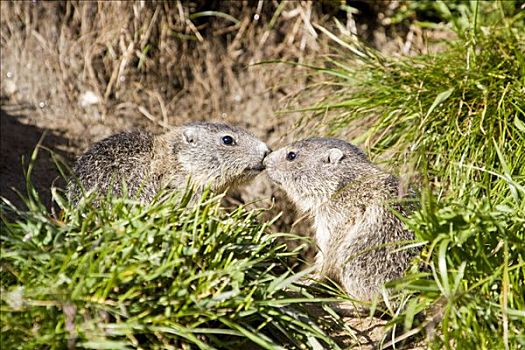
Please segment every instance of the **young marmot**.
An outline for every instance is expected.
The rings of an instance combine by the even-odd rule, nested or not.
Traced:
[[[385,172],[369,161],[365,154],[357,147],[344,141],[330,138],[311,138],[294,143],[271,153],[264,161],[270,179],[282,187],[287,194],[300,210],[311,215],[314,219],[315,235],[319,251],[316,257],[316,265],[321,276],[326,277],[340,284],[350,296],[362,300],[368,301],[377,296],[385,282],[402,276],[409,265],[413,250],[401,249],[403,243],[414,239],[413,233],[405,229],[400,220],[391,209],[406,214],[403,207],[394,201],[398,198],[399,183],[397,178]]]
[[[225,124],[201,122],[180,126],[163,135],[154,135],[143,131],[118,133],[95,144],[77,160],[73,169],[74,177],[69,183],[68,190],[71,199],[77,201],[82,194],[81,188],[87,191],[94,190],[103,194],[109,191],[116,196],[122,195],[122,187],[126,188],[128,195],[144,202],[150,201],[160,189],[183,190],[187,185],[189,179],[198,191],[208,184],[216,192],[225,190],[229,187],[252,178],[263,170],[263,159],[270,151],[267,145],[245,130]]]

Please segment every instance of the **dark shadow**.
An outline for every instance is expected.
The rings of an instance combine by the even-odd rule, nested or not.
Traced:
[[[74,158],[73,154],[56,149],[60,146],[66,147],[69,143],[68,139],[51,131],[47,131],[34,126],[21,123],[18,117],[9,114],[0,107],[0,195],[4,197],[20,208],[24,208],[23,202],[14,190],[17,190],[25,196],[27,192],[24,173],[33,152],[36,146],[44,134],[42,145],[61,157],[70,165]],[[46,207],[50,208],[52,203],[51,196],[51,186],[64,187],[65,182],[61,176],[49,151],[45,149],[40,149],[32,172],[31,181]]]

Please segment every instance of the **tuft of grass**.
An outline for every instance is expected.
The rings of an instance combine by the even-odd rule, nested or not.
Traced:
[[[403,161],[408,157],[416,168],[425,167],[432,179],[440,188],[455,189],[459,194],[473,190],[469,183],[479,183],[476,189],[488,195],[487,190],[504,191],[508,189],[503,182],[494,181],[494,175],[489,171],[497,171],[523,182],[525,171],[525,154],[523,136],[525,129],[525,106],[523,98],[525,91],[525,26],[525,13],[519,13],[513,17],[502,22],[499,27],[481,27],[477,36],[451,43],[448,51],[439,54],[397,58],[386,57],[366,47],[351,46],[356,53],[351,59],[353,65],[333,59],[329,60],[331,68],[322,70],[335,78],[329,79],[331,86],[337,85],[336,92],[326,100],[306,110],[320,111],[312,115],[313,119],[323,118],[331,134],[337,134],[365,121],[367,130],[355,140],[365,144],[374,153],[385,153],[394,160]],[[327,110],[332,112],[328,118],[324,115]],[[476,168],[487,170],[478,172]]]
[[[1,261],[1,286],[2,346],[12,349],[52,349],[75,348],[98,349],[178,349],[253,348],[276,349],[287,347],[298,348],[339,347],[327,334],[328,322],[310,314],[305,305],[320,301],[304,291],[296,281],[300,278],[287,268],[287,258],[298,255],[300,249],[290,252],[276,234],[268,234],[268,223],[259,223],[257,211],[249,211],[241,207],[228,214],[219,208],[219,198],[205,193],[198,201],[190,200],[191,194],[162,196],[147,206],[124,198],[93,202],[92,196],[82,200],[77,207],[69,207],[55,191],[55,199],[63,205],[62,215],[54,218],[38,206],[28,203],[28,210],[21,212],[6,205],[2,206]],[[9,220],[5,214],[14,209],[16,220]],[[29,196],[27,200],[34,203],[39,198]]]
[[[421,271],[416,269],[403,279],[392,283],[393,287],[406,293],[406,309],[391,321],[391,327],[403,329],[404,334],[426,333],[430,345],[434,348],[472,349],[512,349],[525,345],[525,337],[522,331],[525,327],[525,287],[523,283],[525,276],[525,205],[523,201],[495,205],[493,199],[470,197],[437,199],[432,193],[427,193],[422,200],[423,208],[407,221],[408,226],[414,231],[418,240],[427,243],[420,260]],[[525,191],[520,187],[519,195],[525,199]],[[423,312],[424,319],[416,317],[419,312]]]
[[[453,349],[511,349],[525,346],[525,283],[525,218],[525,15],[516,2],[471,2],[472,6],[465,6],[461,4],[460,16],[450,11],[449,22],[457,32],[457,39],[442,52],[412,57],[387,57],[353,40],[348,42],[320,28],[350,53],[328,58],[327,67],[312,67],[320,73],[322,83],[335,93],[304,111],[311,111],[310,121],[325,128],[327,135],[345,135],[360,130],[360,134],[354,141],[365,145],[373,153],[396,164],[416,170],[422,183],[422,207],[406,222],[420,241],[426,244],[419,263],[405,278],[390,285],[406,293],[405,307],[390,323],[391,327],[402,330],[385,339],[384,345],[391,345],[418,333],[426,333],[428,347]]]

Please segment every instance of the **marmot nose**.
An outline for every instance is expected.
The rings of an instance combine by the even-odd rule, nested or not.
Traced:
[[[264,156],[266,157],[264,158],[262,164],[263,162],[263,167],[266,168],[268,164],[268,157]]]

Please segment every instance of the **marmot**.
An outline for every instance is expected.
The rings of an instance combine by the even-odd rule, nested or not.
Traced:
[[[77,201],[82,194],[81,187],[86,191],[93,190],[104,194],[110,191],[115,195],[120,196],[124,187],[130,197],[146,202],[151,200],[160,189],[183,190],[190,181],[198,191],[208,184],[216,192],[225,190],[229,187],[252,178],[263,170],[263,159],[270,151],[266,144],[247,131],[237,127],[219,123],[196,122],[178,127],[162,135],[154,135],[146,131],[125,132],[113,135],[96,143],[77,159],[73,169],[74,177],[69,183],[68,190],[70,199]]]
[[[369,161],[366,155],[356,146],[341,140],[329,138],[310,138],[289,145],[273,152],[265,158],[264,162],[268,175],[273,182],[280,185],[300,210],[311,215],[314,221],[315,237],[319,249],[315,263],[321,277],[326,277],[341,285],[350,296],[363,301],[369,301],[377,296],[385,282],[401,277],[409,265],[415,251],[402,248],[403,243],[414,239],[414,235],[403,227],[401,220],[393,213],[392,208],[406,215],[406,209],[399,203],[394,203],[398,197],[399,183],[397,178],[387,173]]]

